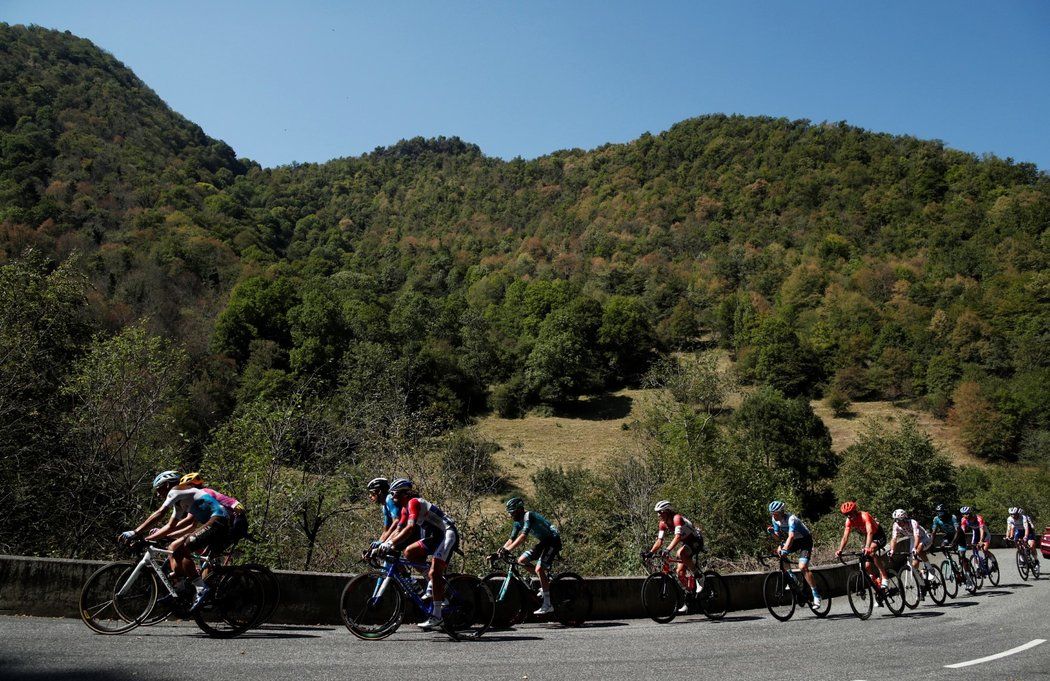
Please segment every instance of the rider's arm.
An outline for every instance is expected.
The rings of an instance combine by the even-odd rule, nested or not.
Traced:
[[[840,544],[835,554],[841,554],[845,547],[851,532],[851,528],[848,524],[845,528]]]
[[[407,501],[402,517],[402,521],[399,523],[398,528],[386,542],[396,547],[412,534],[415,527],[416,529],[416,519],[418,515],[418,501],[414,498]]]
[[[137,527],[133,531],[136,536],[140,535],[163,515],[167,507],[163,505],[155,511],[142,523]]]
[[[148,535],[148,539],[153,540],[168,536],[173,530],[177,524],[176,511],[173,510],[169,519],[165,524]]]
[[[795,532],[789,529],[787,536],[784,542],[781,547],[782,550],[786,552],[790,550],[791,545],[795,536]]]

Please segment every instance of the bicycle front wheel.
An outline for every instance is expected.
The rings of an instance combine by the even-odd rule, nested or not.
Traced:
[[[794,613],[796,605],[796,595],[791,586],[786,572],[779,570],[766,574],[763,583],[763,598],[767,609],[774,618],[781,622],[788,621]]]
[[[821,603],[819,607],[814,607],[810,599],[810,610],[817,618],[824,618],[829,614],[832,600],[830,595],[831,591],[829,584],[825,576],[821,572],[812,571],[813,576],[821,598]],[[807,584],[803,584],[803,588],[809,588]]]
[[[119,562],[102,566],[90,576],[82,589],[79,602],[81,618],[88,627],[99,634],[121,634],[136,628],[150,613],[157,598],[157,588],[149,567],[143,566],[130,582],[135,565]]]
[[[193,613],[193,618],[198,627],[209,636],[215,638],[230,638],[238,636],[256,625],[264,611],[265,603],[265,594],[262,580],[254,571],[238,566],[216,567],[206,580],[213,590],[203,605]]]
[[[906,607],[910,609],[914,609],[918,606],[920,598],[920,579],[918,579],[914,569],[909,567],[904,569],[900,574],[901,592],[903,601]]]
[[[400,589],[391,577],[391,582],[381,594],[378,593],[380,584],[387,576],[374,572],[359,575],[350,580],[344,588],[340,600],[340,613],[346,627],[354,635],[363,640],[379,640],[387,637],[396,631],[404,618],[404,603]]]
[[[953,562],[949,559],[944,559],[940,565],[940,571],[941,573],[946,595],[953,599],[957,596],[958,590],[958,584],[956,572]]]
[[[979,558],[975,555],[970,556],[970,571],[973,576],[975,586],[974,591],[978,590],[983,587],[984,577]]]
[[[259,576],[264,589],[265,601],[263,610],[260,615],[258,624],[263,624],[269,621],[280,602],[281,594],[280,585],[276,576],[267,566],[257,563],[248,563],[241,566],[254,572]]]
[[[492,626],[496,628],[506,628],[521,623],[525,618],[525,613],[523,588],[505,572],[494,572],[485,576],[482,581],[488,588],[494,600],[494,614]]]
[[[946,588],[946,584],[940,571],[933,566],[929,566],[925,582],[928,594],[936,605],[943,605],[947,597]]]
[[[730,607],[730,596],[728,586],[724,579],[716,572],[709,570],[703,573],[704,583],[699,596],[702,612],[710,619],[720,619],[724,617]]]
[[[446,597],[447,605],[443,608],[442,616],[446,633],[455,640],[479,638],[491,627],[495,607],[492,594],[487,586],[479,579],[471,575],[460,574],[448,577],[446,585]]]
[[[847,593],[850,606],[856,616],[862,620],[866,620],[872,615],[874,604],[874,595],[868,579],[860,570],[854,570],[849,574],[847,582]]]
[[[551,598],[555,617],[563,626],[576,627],[583,625],[590,616],[593,606],[593,595],[581,576],[574,573],[567,572],[557,575],[551,582]]]
[[[1019,574],[1023,581],[1027,581],[1030,573],[1027,558],[1023,551],[1019,548],[1016,553],[1016,563]]]
[[[681,604],[684,596],[675,579],[664,573],[655,573],[648,576],[642,584],[642,599],[643,607],[647,615],[656,622],[663,624],[668,623],[674,619]]]
[[[904,591],[901,577],[895,570],[887,569],[887,574],[888,578],[884,583],[883,593],[887,609],[895,616],[900,616],[906,607],[903,595]]]

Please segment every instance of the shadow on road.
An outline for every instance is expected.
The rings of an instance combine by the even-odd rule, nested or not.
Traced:
[[[486,634],[476,639],[471,639],[466,643],[473,644],[479,643],[498,642],[533,641],[540,641],[545,639],[540,636],[508,635],[500,635],[502,634],[490,635]],[[458,643],[446,637],[442,642],[449,643]]]
[[[944,616],[944,613],[930,610],[918,611],[906,612],[900,615],[901,618],[920,619],[925,619]]]
[[[732,622],[753,621],[766,619],[765,617],[759,616],[748,616],[742,615],[740,616],[728,616],[715,620],[705,618],[693,621],[705,622],[709,622],[713,624],[718,624]]]
[[[953,602],[948,602],[938,607],[949,608],[962,608],[975,606],[980,605],[974,601],[951,601]]]
[[[339,627],[311,626],[301,626],[285,625],[267,624],[257,628],[261,631],[335,631]]]
[[[974,594],[976,596],[984,596],[997,597],[1011,595],[1012,592],[1001,589],[993,589],[991,590],[981,590]]]
[[[84,670],[60,670],[48,669],[44,670],[28,669],[18,660],[0,658],[0,678],[7,679],[18,679],[22,681],[129,681],[140,678],[133,673],[129,673],[112,669]]]
[[[253,630],[235,637],[236,640],[249,639],[266,639],[270,640],[289,639],[301,639],[320,638],[320,635],[303,633],[302,634],[292,633],[285,633],[265,631]],[[200,634],[196,638],[213,638],[204,634]]]

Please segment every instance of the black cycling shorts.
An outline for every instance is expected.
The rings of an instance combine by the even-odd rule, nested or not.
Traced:
[[[220,551],[225,547],[229,532],[229,523],[226,517],[216,515],[211,517],[191,534],[184,545],[187,549],[198,553],[210,548]]]
[[[523,554],[528,562],[537,562],[545,569],[550,568],[562,549],[562,542],[559,535],[539,541],[534,547]]]

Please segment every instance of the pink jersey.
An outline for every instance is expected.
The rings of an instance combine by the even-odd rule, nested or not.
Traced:
[[[232,497],[219,493],[211,488],[203,488],[201,491],[212,496],[224,507],[230,509],[238,509],[243,508],[239,501]]]

